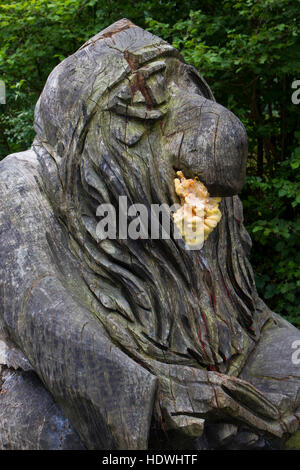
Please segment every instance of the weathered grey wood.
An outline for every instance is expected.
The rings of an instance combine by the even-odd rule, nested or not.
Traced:
[[[30,150],[6,157],[0,164],[0,283],[1,327],[9,340],[27,360],[79,435],[84,446],[90,449],[199,448],[272,448],[284,445],[285,440],[297,430],[300,382],[299,366],[292,363],[292,343],[300,337],[299,331],[273,314],[258,297],[248,257],[252,242],[243,225],[242,205],[237,195],[244,183],[247,153],[247,136],[243,126],[236,116],[215,102],[211,90],[196,70],[185,63],[178,51],[159,38],[122,19],[93,38],[52,71],[36,107],[35,118],[36,137]],[[116,204],[119,196],[128,196],[128,204],[178,203],[173,182],[177,170],[182,170],[187,178],[198,176],[213,196],[223,196],[220,208],[223,217],[200,251],[188,251],[182,240],[99,240],[96,231],[98,205],[105,202]]]
[[[0,374],[1,383],[0,404],[0,448],[7,450],[74,450],[85,449],[76,433],[51,396],[46,390],[36,375],[33,371],[14,371],[7,369],[3,369]]]

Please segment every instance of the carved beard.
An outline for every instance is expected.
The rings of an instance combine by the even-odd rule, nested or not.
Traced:
[[[129,205],[142,202],[150,211],[151,204],[175,203],[170,184],[175,174],[172,165],[168,168],[160,164],[160,154],[164,141],[159,123],[151,126],[151,133],[145,134],[133,147],[124,146],[113,130],[120,127],[112,125],[113,116],[109,117],[111,126],[103,125],[108,116],[104,112],[99,120],[102,126],[92,125],[83,139],[82,151],[78,153],[70,169],[69,188],[69,199],[75,202],[75,209],[67,213],[69,231],[81,248],[74,248],[81,259],[84,279],[97,302],[89,305],[99,319],[114,342],[131,356],[140,360],[142,356],[166,363],[191,365],[234,375],[239,373],[266,320],[266,316],[258,313],[265,308],[256,293],[252,270],[247,258],[251,244],[250,238],[243,226],[242,204],[237,196],[223,198],[220,208],[222,220],[199,251],[187,251],[182,242],[174,239],[166,240],[106,240],[99,243],[95,228],[99,220],[96,216],[97,207],[102,203],[111,203],[115,206],[118,220],[118,196],[127,196]]]

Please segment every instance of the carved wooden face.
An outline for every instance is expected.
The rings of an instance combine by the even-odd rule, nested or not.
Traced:
[[[101,105],[102,111],[99,119],[105,144],[115,153],[122,154],[124,169],[132,167],[132,163],[149,171],[154,159],[159,168],[162,184],[167,186],[172,200],[176,200],[172,186],[175,170],[182,170],[186,177],[192,178],[196,176],[206,185],[213,196],[227,196],[237,194],[241,189],[244,183],[247,153],[247,138],[245,129],[239,119],[224,107],[215,102],[208,87],[196,69],[173,57],[157,59],[131,72],[123,82],[109,92]]]

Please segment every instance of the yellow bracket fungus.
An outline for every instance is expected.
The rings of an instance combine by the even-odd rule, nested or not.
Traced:
[[[176,211],[173,215],[175,224],[179,230],[187,245],[191,246],[202,245],[212,231],[217,225],[221,218],[221,213],[218,206],[221,200],[219,197],[210,197],[207,189],[204,184],[197,180],[197,176],[193,179],[186,179],[181,171],[177,171],[178,178],[174,178],[175,189],[176,193],[179,197],[181,202],[181,208]]]

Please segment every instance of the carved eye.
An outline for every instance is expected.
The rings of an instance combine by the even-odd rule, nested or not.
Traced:
[[[160,107],[166,100],[165,79],[162,71],[165,67],[164,61],[157,61],[141,68],[129,76],[129,83],[121,86],[110,100],[108,104],[108,109],[114,111],[116,114],[143,120],[156,120],[162,118],[165,112]]]
[[[151,98],[154,105],[159,105],[165,102],[166,100],[166,93],[165,80],[164,75],[159,73],[151,77],[147,80],[147,87],[149,91],[149,94]]]
[[[139,89],[138,91],[142,92],[146,102],[149,107],[159,106],[166,101],[166,93],[165,78],[163,73],[162,73],[166,66],[165,62],[161,61],[157,61],[152,63],[147,66],[141,68],[137,73],[137,81],[140,86],[146,88],[143,90]],[[133,92],[135,92],[135,88],[133,85]],[[135,80],[133,77],[133,82]],[[135,99],[135,96],[132,98]]]

